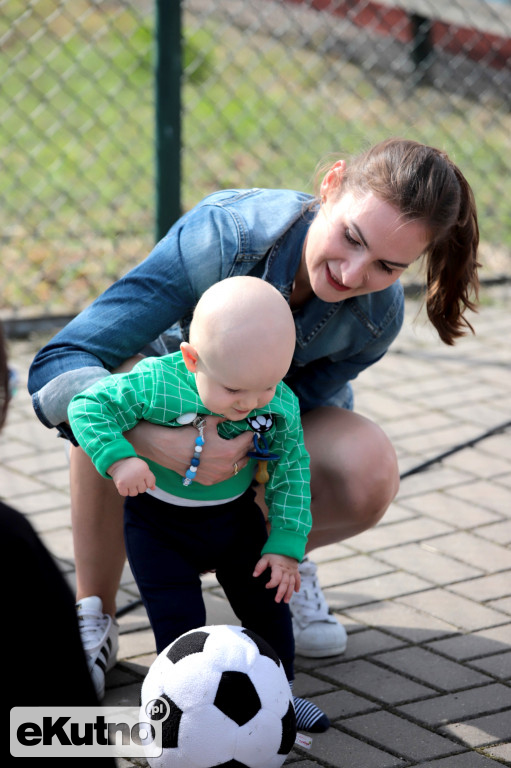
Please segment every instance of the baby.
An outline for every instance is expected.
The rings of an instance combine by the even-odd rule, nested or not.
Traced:
[[[259,278],[240,276],[220,281],[205,292],[197,304],[190,329],[190,339],[174,354],[142,360],[130,372],[107,377],[72,399],[68,415],[76,438],[103,476],[112,478],[125,501],[125,536],[129,560],[155,634],[158,652],[187,630],[206,624],[199,574],[213,568],[240,622],[267,640],[281,658],[289,680],[293,681],[294,645],[288,601],[299,586],[298,562],[303,558],[311,524],[309,458],[304,446],[298,401],[282,380],[290,365],[295,345],[295,324],[287,302],[275,288]],[[175,428],[192,423],[198,432],[186,477],[138,456],[124,434],[142,419]],[[217,432],[227,440],[246,430],[254,431],[254,457],[240,472],[235,465],[232,478],[215,485],[200,485],[200,455],[208,433],[208,419],[212,415],[223,417]],[[300,699],[294,699],[300,729],[325,730],[329,721],[319,709]],[[254,499],[253,482],[256,462],[261,464],[270,529]]]

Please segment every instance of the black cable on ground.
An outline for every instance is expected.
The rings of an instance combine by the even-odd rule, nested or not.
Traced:
[[[130,612],[139,606],[143,605],[143,602],[140,598],[118,609],[116,613],[116,619]]]
[[[472,439],[459,444],[404,472],[400,476],[401,479],[423,471],[431,466],[456,453],[466,448],[472,447],[483,440],[500,433],[511,427],[511,421],[506,421]]]

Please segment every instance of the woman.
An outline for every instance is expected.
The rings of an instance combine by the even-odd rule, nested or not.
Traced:
[[[463,312],[475,308],[471,295],[477,296],[478,225],[473,193],[461,172],[442,151],[411,141],[389,138],[351,161],[338,160],[323,174],[317,198],[289,190],[226,190],[209,196],[177,222],[144,262],[120,279],[41,350],[32,364],[29,386],[37,413],[44,424],[70,437],[66,406],[74,394],[110,372],[131,365],[136,354],[160,354],[175,350],[187,333],[193,308],[204,290],[216,281],[235,274],[252,274],[273,283],[289,301],[295,317],[297,344],[287,382],[300,399],[306,446],[310,454],[313,527],[309,537],[309,550],[354,536],[376,524],[396,495],[399,483],[397,460],[391,443],[378,426],[354,412],[350,381],[383,356],[399,332],[403,319],[403,292],[398,280],[406,268],[422,257],[426,260],[428,290],[426,304],[429,317],[444,343],[451,344],[470,327]],[[121,501],[110,482],[100,477],[80,449],[74,448],[71,453],[72,512],[79,599],[101,596],[105,629],[88,642],[91,666],[108,636],[114,636],[115,596],[124,560]],[[343,652],[347,641],[343,627],[331,616],[316,579],[314,562],[301,563],[302,588],[291,602],[297,653],[318,657]],[[142,423],[128,435],[138,453],[185,475],[194,437],[193,427],[175,431]],[[243,435],[231,441],[209,440],[196,478],[203,484],[219,482],[246,465],[250,439]]]

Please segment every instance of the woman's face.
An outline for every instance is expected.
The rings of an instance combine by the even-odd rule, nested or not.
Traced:
[[[313,292],[323,301],[335,302],[356,296],[383,290],[398,279],[405,269],[420,257],[428,245],[428,235],[425,225],[419,221],[405,221],[399,211],[370,192],[358,198],[350,192],[343,193],[339,198],[339,186],[345,166],[343,161],[335,164],[325,177],[321,187],[323,203],[309,230],[304,247],[300,272],[303,279],[307,279]]]

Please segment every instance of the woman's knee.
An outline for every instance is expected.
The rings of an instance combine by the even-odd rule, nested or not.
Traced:
[[[374,423],[356,413],[335,408],[322,408],[305,415],[303,420],[306,446],[311,456],[311,483],[315,520],[318,514],[323,517],[339,516],[351,531],[359,532],[373,526],[381,518],[399,490],[399,473],[397,459],[393,446],[383,430]]]

